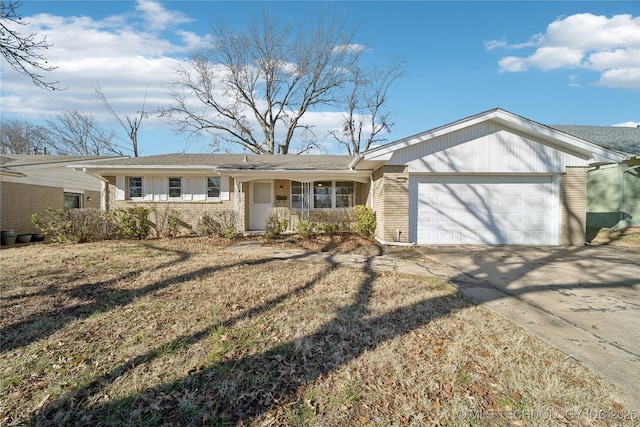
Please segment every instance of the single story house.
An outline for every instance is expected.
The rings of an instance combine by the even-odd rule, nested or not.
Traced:
[[[66,166],[82,163],[84,164],[111,157],[95,156],[16,155],[1,155],[0,160],[0,196],[1,200],[0,219],[2,230],[13,230],[18,233],[30,233],[38,231],[32,225],[31,214],[43,211],[50,207],[55,209],[68,208],[100,208],[100,204],[102,180],[82,173],[75,172]]]
[[[640,127],[583,126],[550,125],[554,128],[601,146],[627,154],[628,158],[624,162],[617,164],[598,165],[588,170],[587,179],[587,215],[586,224],[588,229],[636,227],[640,225]]]
[[[495,109],[366,151],[354,157],[347,156],[208,154],[173,154],[138,158],[114,159],[77,165],[76,169],[101,178],[105,184],[101,201],[104,209],[142,204],[177,211],[184,221],[193,225],[202,214],[224,211],[235,212],[237,228],[241,231],[264,230],[267,216],[276,208],[292,213],[351,207],[360,204],[371,206],[377,215],[377,237],[380,241],[425,244],[502,244],[583,245],[585,241],[587,188],[587,169],[607,164],[617,164],[629,158],[625,154],[500,109]]]

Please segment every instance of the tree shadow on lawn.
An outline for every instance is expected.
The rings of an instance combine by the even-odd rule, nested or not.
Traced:
[[[129,397],[108,401],[101,400],[105,389],[135,367],[151,362],[162,355],[162,349],[175,344],[190,346],[209,337],[218,325],[213,325],[154,349],[112,369],[109,373],[96,378],[88,384],[67,393],[41,409],[30,421],[33,426],[52,423],[82,425],[134,425],[141,424],[190,425],[214,424],[223,425],[246,425],[274,410],[284,409],[304,400],[305,386],[335,371],[344,365],[386,342],[415,330],[437,319],[474,305],[471,301],[456,293],[438,296],[400,307],[379,316],[371,317],[368,307],[373,296],[373,285],[379,274],[369,269],[370,257],[363,267],[366,275],[359,283],[353,302],[338,309],[332,319],[312,333],[274,346],[260,353],[226,360],[217,360],[176,380],[158,384]],[[329,265],[302,285],[225,321],[223,325],[228,328],[241,321],[255,317],[309,290],[338,266],[329,256]],[[270,262],[273,258],[243,261],[239,264],[258,264]],[[537,264],[522,268],[535,269],[544,264]],[[529,291],[542,291],[543,287]]]
[[[149,388],[133,396],[90,406],[89,402],[97,401],[103,390],[127,371],[156,359],[167,345],[155,349],[113,369],[85,386],[71,391],[41,410],[30,422],[35,425],[50,423],[79,424],[89,425],[96,423],[111,425],[139,424],[199,425],[203,424],[244,425],[274,409],[292,404],[297,400],[305,385],[325,376],[343,365],[385,342],[419,328],[435,319],[471,305],[470,301],[455,294],[444,295],[402,307],[377,317],[368,317],[368,306],[373,294],[372,284],[379,275],[369,268],[370,257],[363,266],[366,276],[359,284],[353,303],[339,308],[332,319],[313,333],[275,346],[261,353],[231,360],[222,360],[208,365],[175,381]],[[330,256],[328,266],[302,285],[259,306],[248,310],[224,322],[225,328],[266,312],[278,305],[311,289],[338,266]],[[218,325],[213,325],[190,335],[177,338],[173,343],[192,345],[210,336]],[[270,262],[263,259],[253,263]]]
[[[124,281],[133,280],[146,270],[142,268],[130,271],[106,281],[88,283],[68,290],[61,290],[55,286],[50,286],[35,295],[55,295],[63,292],[69,298],[82,300],[81,303],[63,307],[43,313],[35,313],[18,322],[6,326],[0,329],[0,353],[19,348],[48,337],[61,329],[70,322],[87,318],[96,313],[110,310],[127,305],[137,299],[166,288],[180,284],[198,277],[204,277],[224,269],[228,269],[240,265],[246,265],[266,263],[274,259],[261,259],[256,261],[241,261],[237,263],[218,267],[207,267],[194,271],[184,273],[178,276],[171,276],[164,280],[150,284],[138,289],[113,289],[109,287]],[[160,270],[186,261],[192,256],[189,252],[174,250],[153,246],[154,249],[176,253],[175,258],[154,268],[154,270]]]

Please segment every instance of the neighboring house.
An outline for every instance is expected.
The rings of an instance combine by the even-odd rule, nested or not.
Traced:
[[[0,221],[2,230],[14,230],[18,233],[29,233],[37,231],[32,225],[31,214],[43,211],[50,207],[55,209],[68,208],[100,208],[101,180],[69,169],[67,166],[82,162],[87,163],[109,157],[83,156],[23,155],[1,155],[0,160],[0,188],[1,202]]]
[[[368,151],[357,156],[206,155],[176,154],[129,159],[116,159],[79,165],[86,172],[103,178],[107,184],[102,196],[103,209],[137,205],[149,205],[161,210],[175,210],[192,229],[201,215],[232,211],[236,214],[236,227],[241,231],[264,230],[267,216],[275,209],[293,214],[365,204],[373,207],[377,216],[377,238],[386,242],[408,242],[422,244],[498,244],[583,245],[585,240],[587,169],[595,166],[623,162],[627,156],[500,109],[495,109],[407,138]]]
[[[550,125],[554,128],[610,149],[624,153],[628,155],[628,159],[624,163],[598,166],[590,169],[587,176],[588,183],[587,222],[587,228],[599,229],[605,227],[610,228],[619,227],[640,226],[640,128],[603,126],[574,126]]]

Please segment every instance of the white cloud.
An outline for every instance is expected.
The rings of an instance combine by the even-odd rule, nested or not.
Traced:
[[[58,68],[43,77],[48,81],[59,81],[59,86],[67,90],[45,91],[37,87],[26,77],[11,69],[2,56],[2,91],[0,98],[4,117],[17,117],[23,120],[41,121],[54,114],[77,109],[94,116],[105,126],[117,126],[104,107],[99,104],[94,92],[94,87],[99,84],[108,100],[118,113],[132,115],[139,111],[147,92],[146,110],[152,111],[169,103],[170,99],[164,86],[177,60],[175,56],[186,53],[190,48],[199,45],[205,39],[181,30],[165,33],[164,38],[150,30],[165,30],[189,20],[182,14],[167,10],[159,2],[139,1],[135,11],[143,17],[142,22],[134,12],[110,16],[103,19],[95,19],[85,16],[73,16],[65,17],[42,13],[24,18],[28,25],[20,28],[21,33],[37,33],[53,45],[44,53],[49,64]],[[160,126],[156,119],[150,118],[144,123],[148,126]]]
[[[353,44],[339,45],[333,48],[333,52],[338,53],[361,52],[363,52],[369,50],[369,49],[366,45],[354,43]]]
[[[147,29],[153,31],[165,30],[166,29],[184,23],[193,21],[181,12],[168,10],[164,8],[161,4],[155,1],[147,0],[138,0],[136,10],[142,13],[143,17],[147,23]]]
[[[614,126],[617,127],[634,127],[632,128],[640,127],[640,122],[639,122],[630,121],[621,123],[617,124],[612,125]]]
[[[504,57],[498,61],[501,72],[522,72],[534,69],[546,71],[563,68],[592,70],[601,73],[597,84],[610,87],[640,90],[640,18],[627,14],[614,16],[610,18],[586,13],[569,16],[555,21],[548,25],[545,33],[533,35],[526,43],[509,45],[505,40],[493,40],[484,42],[485,50],[508,49],[512,50],[535,47],[534,51],[527,55],[518,56],[512,55]]]

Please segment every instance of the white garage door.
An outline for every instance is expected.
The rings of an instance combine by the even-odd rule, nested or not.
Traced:
[[[417,219],[416,236],[418,244],[512,244],[555,245],[559,243],[559,201],[552,176],[496,176],[490,177],[464,176],[462,177],[421,177],[413,178],[412,190],[417,191]]]

